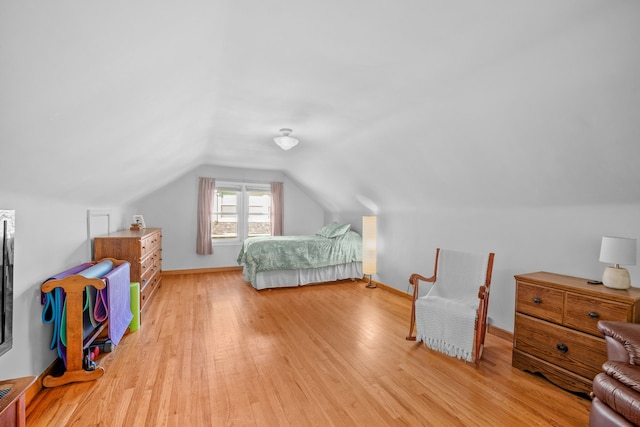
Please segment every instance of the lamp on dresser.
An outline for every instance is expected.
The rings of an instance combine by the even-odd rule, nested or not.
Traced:
[[[599,262],[614,264],[614,266],[607,266],[604,271],[602,281],[605,286],[616,289],[628,289],[631,285],[629,271],[619,265],[636,265],[636,250],[637,244],[636,239],[628,238],[604,236],[602,239]]]

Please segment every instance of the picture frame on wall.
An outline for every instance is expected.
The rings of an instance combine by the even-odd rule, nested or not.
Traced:
[[[133,221],[135,224],[139,224],[139,226],[141,229],[145,229],[146,227],[145,221],[144,220],[143,215],[133,215]]]

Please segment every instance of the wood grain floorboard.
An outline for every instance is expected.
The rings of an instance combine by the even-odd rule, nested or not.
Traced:
[[[295,288],[256,291],[243,280],[240,272],[226,272],[164,276],[163,284],[143,314],[141,329],[125,336],[113,353],[105,353],[99,362],[107,370],[103,377],[95,381],[42,390],[27,409],[27,426],[443,426],[587,426],[590,401],[560,389],[543,378],[511,368],[511,342],[488,334],[483,359],[477,366],[427,349],[424,345],[405,340],[411,301],[381,289],[366,289],[363,283],[350,281]]]

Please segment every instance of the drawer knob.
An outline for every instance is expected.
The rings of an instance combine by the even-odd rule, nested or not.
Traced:
[[[597,312],[593,312],[593,311],[588,313],[589,317],[593,319],[597,319],[599,318],[599,314]]]
[[[562,343],[558,343],[556,347],[557,347],[557,350],[563,353],[566,353],[568,350],[568,348],[566,344]]]
[[[534,299],[533,297],[533,302],[536,304],[541,304],[541,299],[537,297],[535,297]]]

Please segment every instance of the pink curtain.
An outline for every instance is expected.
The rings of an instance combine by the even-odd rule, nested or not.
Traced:
[[[283,235],[283,182],[272,182],[271,185],[271,234],[274,236],[279,236]]]
[[[196,253],[203,255],[214,254],[212,242],[212,220],[213,201],[215,185],[215,179],[211,178],[199,177],[198,205],[197,220],[197,232]]]

